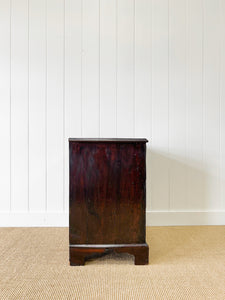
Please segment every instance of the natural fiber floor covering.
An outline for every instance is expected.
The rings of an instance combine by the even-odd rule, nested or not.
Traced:
[[[109,299],[214,299],[225,299],[225,226],[192,226],[190,227],[147,227],[147,241],[150,247],[150,264],[145,266],[134,266],[133,261],[133,256],[126,254],[110,255],[87,262],[85,266],[69,267],[68,246],[68,228],[0,228],[0,299]]]

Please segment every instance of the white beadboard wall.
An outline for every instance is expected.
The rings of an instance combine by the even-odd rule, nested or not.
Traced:
[[[0,0],[0,216],[0,226],[68,226],[68,137],[145,137],[149,139],[147,155],[147,225],[186,225],[225,224],[225,0]]]

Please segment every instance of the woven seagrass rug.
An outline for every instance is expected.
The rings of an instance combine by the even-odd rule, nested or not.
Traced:
[[[181,227],[147,227],[147,240],[150,250],[150,261],[148,266],[135,266],[133,262],[133,256],[126,254],[114,254],[88,261],[85,266],[73,267],[69,266],[68,228],[0,228],[0,299],[109,299],[204,299],[225,299],[225,226],[185,226]]]

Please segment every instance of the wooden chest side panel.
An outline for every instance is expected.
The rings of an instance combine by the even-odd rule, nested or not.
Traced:
[[[69,221],[70,225],[70,244],[104,244],[145,243],[145,178],[146,174],[145,165],[145,143],[102,143],[74,142],[70,141],[70,217]]]

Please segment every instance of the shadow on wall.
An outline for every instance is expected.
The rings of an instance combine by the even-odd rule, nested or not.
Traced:
[[[171,154],[160,152],[147,148],[147,210],[156,211],[195,211],[214,210],[221,209],[221,204],[219,168],[212,165],[207,167],[203,163],[202,158],[199,154],[199,160],[195,160]]]

